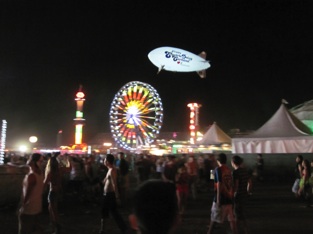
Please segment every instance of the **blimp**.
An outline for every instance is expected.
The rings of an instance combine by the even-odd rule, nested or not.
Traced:
[[[206,59],[206,52],[202,52],[198,55],[185,50],[173,47],[165,46],[167,47],[160,47],[155,49],[151,51],[148,55],[149,60],[158,68],[158,74],[162,70],[170,71],[175,72],[197,72],[201,78],[206,78],[206,69],[210,68],[210,63]]]

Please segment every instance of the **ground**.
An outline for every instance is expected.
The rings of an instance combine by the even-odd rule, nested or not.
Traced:
[[[296,233],[307,234],[313,233],[313,208],[306,208],[304,204],[301,200],[295,198],[291,191],[292,181],[264,181],[262,182],[255,182],[253,193],[250,197],[247,204],[247,212],[249,229],[251,234],[275,234],[279,233],[290,234]],[[100,220],[100,205],[96,202],[92,202],[80,201],[68,195],[60,205],[60,209],[62,228],[62,233],[67,234],[75,233],[76,234],[94,234],[98,233]],[[198,196],[196,200],[190,199],[184,216],[182,222],[177,228],[175,234],[203,234],[207,233],[210,217],[210,209],[212,202],[213,194],[210,189],[203,188],[198,191]],[[17,233],[16,204],[9,204],[0,208],[0,229],[2,234],[8,234]],[[42,225],[45,227],[45,233],[51,233],[51,229],[49,225],[49,219],[47,209],[44,209]],[[119,232],[113,220],[109,220],[107,227],[107,232],[113,234]],[[214,233],[218,234],[227,233],[228,226],[226,222],[225,224],[216,228]],[[119,209],[126,221],[130,212],[129,207]],[[132,188],[135,188],[136,184],[132,182]]]

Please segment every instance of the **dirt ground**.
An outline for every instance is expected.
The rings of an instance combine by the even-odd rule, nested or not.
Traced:
[[[275,234],[279,233],[290,234],[298,233],[305,234],[313,234],[313,208],[306,208],[303,201],[296,199],[291,191],[292,182],[288,181],[264,181],[254,183],[254,190],[247,203],[247,213],[249,229],[251,234]],[[66,195],[60,205],[60,216],[62,227],[62,233],[67,234],[98,234],[100,217],[100,203],[96,201],[89,202],[81,201],[72,195]],[[196,200],[189,199],[186,211],[181,224],[176,229],[175,234],[203,234],[207,233],[210,217],[210,209],[212,202],[213,192],[205,187],[201,187],[198,192]],[[0,208],[0,234],[13,234],[17,232],[16,204],[10,204]],[[46,233],[52,233],[49,223],[48,211],[45,207],[42,217],[42,225]],[[107,233],[113,234],[119,232],[113,220],[109,220],[107,224]],[[227,222],[214,230],[215,234],[229,233]],[[128,220],[128,216],[131,212],[129,206],[119,208],[126,222]],[[131,188],[135,188],[136,184],[134,181]]]

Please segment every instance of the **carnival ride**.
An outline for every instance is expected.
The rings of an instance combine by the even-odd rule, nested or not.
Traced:
[[[148,146],[155,140],[161,128],[163,120],[163,109],[161,99],[155,89],[149,84],[138,81],[133,81],[124,85],[116,94],[112,102],[110,112],[110,126],[113,137],[118,146],[128,150],[136,150],[141,147]]]

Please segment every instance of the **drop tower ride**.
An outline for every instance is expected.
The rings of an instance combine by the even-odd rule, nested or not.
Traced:
[[[83,106],[85,99],[84,100],[85,95],[82,91],[82,85],[80,85],[79,90],[76,94],[76,96],[75,100],[77,104],[76,114],[76,118],[74,119],[75,129],[75,145],[80,145],[82,144],[83,134],[83,127],[85,124],[85,120],[83,117]]]

